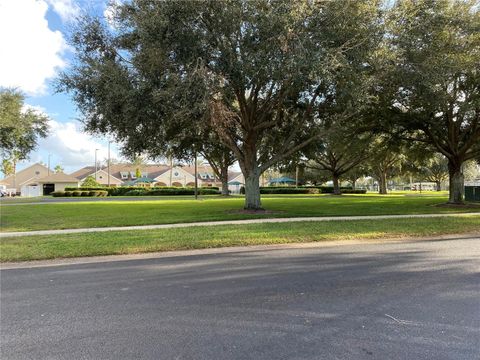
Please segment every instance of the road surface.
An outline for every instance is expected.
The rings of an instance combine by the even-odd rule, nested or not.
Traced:
[[[480,238],[469,237],[447,240],[373,244],[255,250],[241,249],[232,252],[135,260],[1,270],[1,359],[313,359],[480,359]]]

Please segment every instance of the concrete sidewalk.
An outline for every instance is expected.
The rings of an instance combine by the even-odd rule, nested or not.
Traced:
[[[396,219],[423,218],[453,217],[464,216],[479,216],[480,212],[474,212],[472,213],[427,214],[395,215],[365,216],[344,216],[322,217],[307,217],[254,219],[200,222],[168,224],[148,225],[117,227],[84,228],[72,229],[46,230],[19,232],[4,232],[0,233],[0,238],[42,235],[54,235],[78,233],[117,231],[148,230],[178,228],[201,226],[236,225],[270,223],[303,222],[308,221],[313,221],[317,222],[324,221],[344,221],[367,220]]]

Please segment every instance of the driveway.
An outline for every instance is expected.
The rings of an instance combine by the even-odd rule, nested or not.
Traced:
[[[244,249],[222,253],[203,253],[194,255],[5,270],[1,270],[1,359],[323,359],[480,359],[480,239],[472,237],[447,240],[335,246],[252,250]]]

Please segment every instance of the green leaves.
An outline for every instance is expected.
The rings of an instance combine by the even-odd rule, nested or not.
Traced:
[[[38,137],[46,137],[48,132],[48,117],[31,108],[26,108],[24,104],[25,96],[20,92],[13,89],[0,89],[0,151],[3,157],[11,160],[15,163],[20,160],[26,159],[31,151],[36,147]]]

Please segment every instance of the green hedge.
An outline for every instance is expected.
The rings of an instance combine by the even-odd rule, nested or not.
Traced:
[[[291,187],[261,187],[260,189],[260,193],[263,194],[314,194],[319,192],[318,189],[310,188],[303,188],[297,187],[299,188]]]
[[[366,194],[367,190],[365,189],[343,189],[345,190],[341,190],[342,194]]]
[[[108,195],[107,191],[103,190],[95,190],[91,191],[55,191],[50,194],[54,197],[73,197],[71,196],[78,197],[101,197],[106,196]]]
[[[194,195],[194,187],[158,187],[146,188],[129,186],[131,187],[112,187],[86,188],[82,187],[78,188],[69,187],[65,188],[65,192],[84,191],[94,191],[99,190],[108,192],[108,196],[137,196],[160,195]],[[198,190],[201,195],[219,194],[219,187],[199,187]],[[68,197],[73,195],[64,195]]]
[[[334,192],[334,188],[327,186],[313,186],[291,187],[275,187],[260,187],[260,193],[263,194],[317,194],[321,193],[325,194]],[[354,190],[350,187],[341,187],[340,189],[342,194],[365,194],[367,190],[363,189],[358,189]],[[244,186],[240,190],[241,195],[245,193]]]

